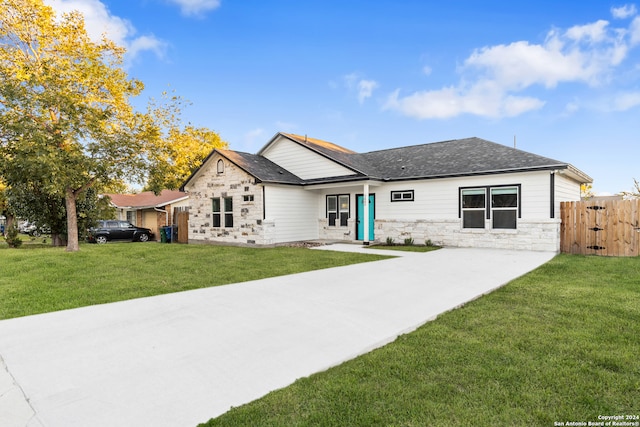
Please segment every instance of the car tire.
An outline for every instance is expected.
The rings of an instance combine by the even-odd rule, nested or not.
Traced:
[[[102,235],[100,235],[95,237],[95,240],[97,244],[103,244],[107,243],[108,240],[106,236]]]
[[[141,242],[145,242],[149,241],[149,235],[146,233],[141,233],[138,239]]]

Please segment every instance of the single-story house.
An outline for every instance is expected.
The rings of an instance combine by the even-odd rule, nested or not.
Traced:
[[[215,149],[182,186],[190,196],[189,242],[268,245],[318,239],[370,242],[384,242],[389,238],[400,244],[407,238],[420,245],[429,240],[435,244],[462,247],[479,247],[559,251],[560,201],[580,201],[580,185],[593,182],[590,177],[570,164],[475,137],[361,153],[321,140],[293,134],[277,133],[257,154]]]
[[[150,191],[133,194],[104,194],[110,198],[110,203],[117,209],[117,214],[116,219],[128,221],[137,226],[151,229],[156,239],[160,238],[160,228],[164,226],[172,225],[173,217],[173,209],[179,207],[188,208],[189,204],[189,195],[184,192],[176,190],[163,190],[157,195]]]

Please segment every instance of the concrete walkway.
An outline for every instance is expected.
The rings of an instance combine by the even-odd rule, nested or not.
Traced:
[[[310,374],[321,371],[392,341],[399,335],[411,331],[440,314],[490,291],[550,260],[554,253],[445,248],[434,252],[417,254],[392,251],[398,258],[192,291],[0,321],[0,426],[5,427],[33,427],[194,426]],[[318,248],[322,250],[353,250],[381,253],[351,245],[333,245]]]

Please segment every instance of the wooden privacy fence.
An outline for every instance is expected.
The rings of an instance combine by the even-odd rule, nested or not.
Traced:
[[[173,220],[173,224],[177,226],[177,236],[176,243],[188,243],[188,226],[189,212],[188,208],[176,207],[173,214],[174,216]]]
[[[640,252],[640,200],[595,201],[567,202],[561,202],[561,229],[560,248],[562,253],[599,255],[606,256],[638,256]]]

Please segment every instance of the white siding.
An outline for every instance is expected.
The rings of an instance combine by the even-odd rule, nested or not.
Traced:
[[[356,197],[357,194],[363,194],[363,187],[352,185],[348,187],[338,187],[330,189],[325,189],[317,192],[318,202],[317,210],[315,213],[317,220],[317,225],[321,239],[338,240],[346,240],[351,241],[356,239],[356,206],[357,202]],[[347,226],[329,226],[326,210],[326,195],[349,195],[349,218]],[[374,195],[375,191],[372,187],[369,192]]]
[[[407,238],[411,238],[419,245],[430,239],[433,243],[447,246],[501,248],[509,249],[559,251],[559,218],[550,218],[550,186],[551,180],[549,171],[487,175],[483,176],[397,182],[371,185],[369,192],[375,194],[375,240],[384,242],[389,237],[400,243]],[[482,187],[519,185],[521,190],[521,216],[517,221],[517,229],[492,229],[491,220],[487,220],[485,229],[463,229],[459,213],[459,187]],[[317,212],[321,238],[355,240],[355,195],[363,193],[363,187],[349,187],[318,191],[319,205]],[[325,194],[351,194],[351,217],[348,227],[326,227],[325,212]],[[404,202],[391,202],[391,191],[403,191],[414,190],[414,201]]]
[[[280,137],[263,153],[264,157],[281,166],[301,178],[306,179],[310,179],[339,176],[354,175],[354,172],[284,137]]]
[[[566,201],[580,201],[580,184],[573,180],[559,173],[555,174],[555,210],[556,216],[560,216],[560,203]]]
[[[315,193],[306,191],[299,187],[270,185],[265,187],[265,225],[272,225],[272,231],[265,237],[266,243],[277,243],[318,239],[317,215],[319,198]]]
[[[398,183],[390,183],[370,190],[376,193],[376,219],[457,219],[459,206],[459,187],[510,185],[521,185],[522,218],[533,219],[550,218],[550,177],[547,171],[535,172],[506,174],[417,181],[406,181]],[[391,191],[402,191],[405,190],[414,190],[414,202],[391,202]]]

